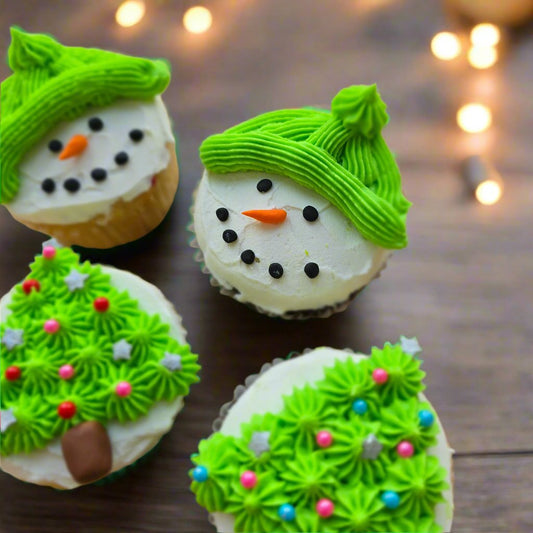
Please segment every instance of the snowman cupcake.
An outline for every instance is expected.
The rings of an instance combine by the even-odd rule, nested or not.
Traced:
[[[409,204],[402,194],[400,172],[380,133],[387,120],[386,107],[374,86],[353,86],[341,90],[332,101],[331,112],[308,108],[283,110],[266,113],[206,139],[199,150],[205,171],[196,192],[193,213],[194,246],[199,248],[198,258],[223,292],[270,315],[291,318],[326,316],[344,309],[354,295],[379,274],[393,250],[405,247],[407,243],[405,220]]]
[[[420,368],[421,361],[411,355],[420,350],[416,339],[402,338],[398,345],[386,344],[383,349],[373,348],[369,357],[344,350],[321,347],[289,360],[278,359],[264,366],[260,374],[248,378],[245,385],[236,389],[234,401],[224,407],[214,427],[217,432],[199,444],[199,453],[193,455],[192,488],[198,502],[211,513],[210,517],[218,532],[262,532],[439,533],[451,531],[453,512],[451,450],[436,412],[422,392],[424,372]]]
[[[190,352],[180,318],[158,289],[135,275],[109,267],[80,263],[77,255],[69,248],[60,248],[53,242],[45,244],[42,255],[37,256],[26,279],[0,300],[0,469],[24,481],[65,490],[105,479],[112,479],[152,451],[171,427],[191,384],[197,381],[197,356]]]
[[[169,66],[165,61],[136,58],[106,51],[62,46],[49,35],[27,33],[12,27],[8,59],[13,74],[1,83],[2,111],[0,126],[1,200],[15,218],[27,226],[52,236],[62,243],[98,248],[107,248],[137,239],[157,227],[170,207],[178,184],[178,167],[170,121],[161,97],[170,80]]]

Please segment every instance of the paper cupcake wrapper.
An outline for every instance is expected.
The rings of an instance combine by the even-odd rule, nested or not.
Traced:
[[[328,305],[315,309],[291,311],[287,311],[281,314],[274,313],[259,306],[251,302],[238,301],[255,311],[273,318],[281,318],[287,320],[306,320],[312,318],[327,318],[337,313],[344,311],[356,296],[373,280],[380,277],[382,271],[386,268],[390,254],[375,275],[363,286],[353,292],[344,300],[338,303],[332,305]],[[211,286],[217,288],[222,295],[236,299],[235,296],[240,292],[234,288],[230,289],[223,285],[212,273],[206,266],[203,252],[197,240],[194,225],[194,218],[193,216],[196,199],[197,188],[193,193],[193,200],[189,211],[190,215],[190,219],[187,228],[189,235],[189,244],[195,251],[193,257],[195,261],[199,264],[202,272],[208,275]]]

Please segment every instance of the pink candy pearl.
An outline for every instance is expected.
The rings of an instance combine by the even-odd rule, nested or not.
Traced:
[[[327,518],[333,514],[334,509],[334,505],[332,501],[324,498],[318,501],[316,506],[316,510],[319,515],[323,518]]]
[[[388,372],[384,369],[380,368],[376,368],[372,373],[372,378],[376,384],[383,384],[387,382],[389,375],[388,377]]]
[[[325,430],[322,430],[317,433],[316,437],[316,441],[319,447],[324,448],[330,447],[333,441],[333,438],[330,432]]]
[[[397,451],[400,456],[404,458],[408,458],[412,456],[414,453],[414,448],[411,442],[407,441],[402,441],[398,444],[397,449]]]
[[[122,397],[126,397],[130,395],[132,391],[132,387],[130,383],[128,382],[121,382],[116,385],[115,391],[118,396]]]
[[[242,485],[245,489],[251,489],[255,487],[257,483],[257,476],[255,472],[251,471],[246,471],[242,473],[240,477],[240,481]]]
[[[59,370],[59,375],[62,379],[67,380],[71,379],[74,375],[75,371],[72,365],[68,364],[61,366]]]
[[[50,334],[54,334],[58,332],[60,328],[60,325],[58,321],[54,319],[48,319],[44,324],[43,328],[45,332]]]
[[[44,258],[49,260],[53,259],[56,255],[56,250],[54,247],[50,246],[45,246],[43,249],[43,250],[42,254]]]

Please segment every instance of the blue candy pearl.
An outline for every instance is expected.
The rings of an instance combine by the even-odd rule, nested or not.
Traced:
[[[352,407],[353,411],[358,415],[362,415],[366,413],[368,409],[368,405],[366,401],[362,399],[358,399],[353,402]]]
[[[284,504],[279,507],[278,512],[279,517],[284,521],[290,522],[291,521],[295,520],[296,514],[295,508],[290,504]]]
[[[193,471],[192,475],[194,481],[202,483],[203,482],[207,481],[208,477],[208,471],[206,467],[202,466],[197,466]]]
[[[390,491],[386,491],[382,494],[381,499],[385,506],[390,509],[396,509],[400,504],[400,497],[397,492],[392,491],[388,490]]]
[[[434,416],[432,412],[428,410],[420,410],[418,414],[420,425],[423,427],[431,427],[434,422]]]

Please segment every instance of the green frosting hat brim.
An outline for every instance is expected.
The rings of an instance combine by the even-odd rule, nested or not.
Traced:
[[[9,63],[14,73],[1,84],[0,151],[0,163],[1,177],[0,200],[4,203],[11,201],[17,194],[19,187],[18,166],[22,157],[57,124],[64,120],[72,120],[83,114],[90,107],[108,105],[121,98],[147,100],[163,92],[170,81],[170,67],[165,61],[137,58],[106,51],[62,46],[50,36],[42,34],[27,34],[17,29],[12,29],[12,42],[9,52]]]

